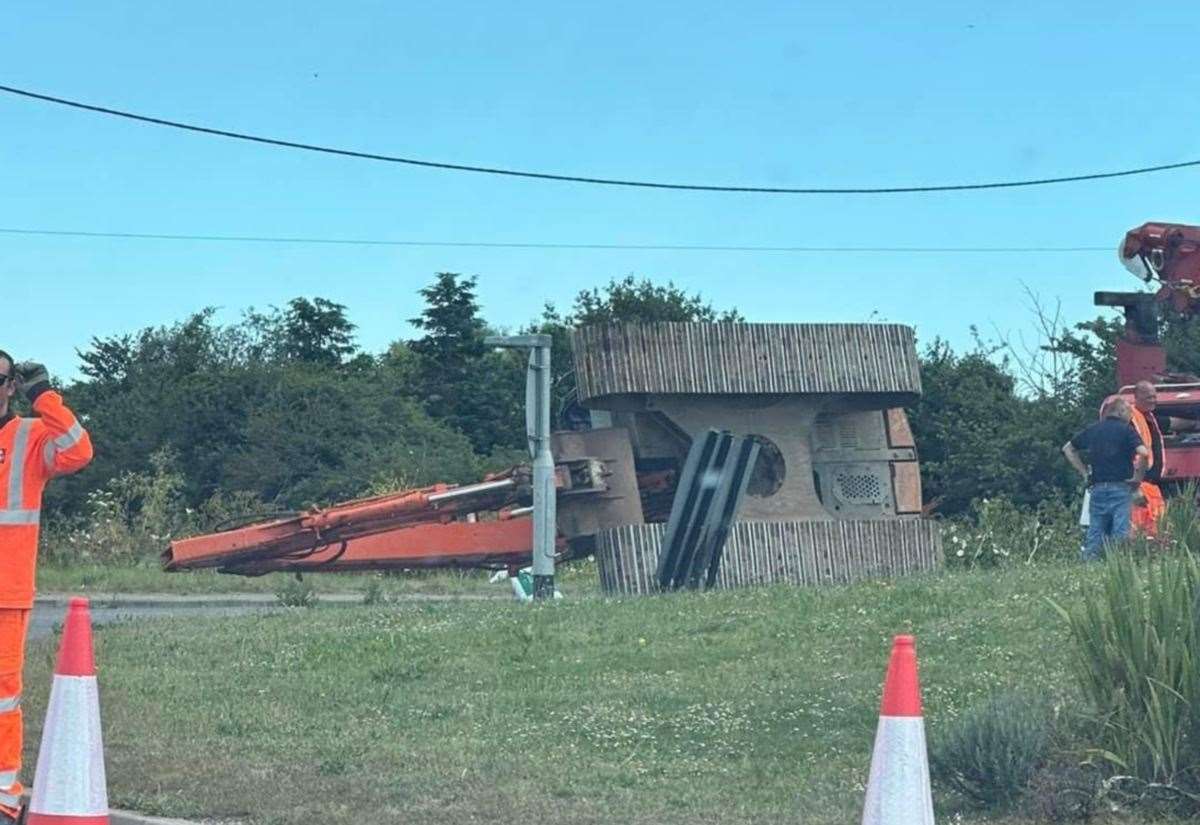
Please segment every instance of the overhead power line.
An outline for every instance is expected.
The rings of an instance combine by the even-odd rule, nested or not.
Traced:
[[[442,162],[337,148],[249,134],[185,123],[76,101],[0,84],[1,92],[73,108],[160,126],[261,144],[361,159],[379,161],[427,168],[552,181],[620,187],[729,193],[824,195],[872,195],[987,190],[1038,186],[1134,176],[1200,166],[1200,160],[1195,160],[1115,171],[1012,181],[905,186],[855,187],[763,187],[759,186],[692,184],[581,176]]]
[[[990,246],[968,247],[872,246],[787,246],[741,245],[651,244],[453,241],[349,238],[180,234],[87,231],[0,227],[0,234],[26,236],[70,237],[102,239],[271,244],[455,248],[576,250],[692,251],[733,252],[820,253],[962,254],[1113,253],[1115,248],[1110,246]]]

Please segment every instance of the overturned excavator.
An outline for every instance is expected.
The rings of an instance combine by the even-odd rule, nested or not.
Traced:
[[[909,327],[885,324],[652,323],[583,327],[573,332],[572,347],[580,410],[570,429],[552,435],[558,562],[594,555],[606,593],[641,593],[656,590],[653,572],[684,463],[696,438],[713,429],[752,437],[759,445],[737,516],[730,528],[716,585],[840,582],[934,568],[942,559],[937,525],[923,517],[917,450],[903,408],[916,400],[921,390],[914,336]],[[533,541],[530,468],[516,467],[472,485],[439,485],[336,505],[172,542],[162,559],[166,570],[210,568],[236,574],[445,567],[514,568],[530,563]]]

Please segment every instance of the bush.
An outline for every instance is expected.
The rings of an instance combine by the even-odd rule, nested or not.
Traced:
[[[102,487],[89,493],[86,498],[84,512],[70,520],[54,522],[43,543],[43,555],[49,562],[61,564],[84,562],[107,563],[129,563],[156,556],[174,536],[187,531],[193,512],[184,505],[181,496],[183,478],[176,468],[176,454],[164,449],[150,456],[150,470],[141,473],[128,472],[112,478]]]
[[[84,563],[123,565],[154,563],[171,540],[215,529],[231,519],[263,511],[266,507],[251,493],[217,491],[198,508],[188,507],[183,496],[184,479],[178,468],[178,457],[167,448],[151,454],[149,471],[123,473],[87,495],[83,512],[72,517],[59,516],[48,524],[41,546],[42,558],[49,563],[61,566]]]
[[[1144,783],[1172,786],[1184,796],[1200,791],[1200,581],[1200,564],[1191,550],[1168,535],[1166,546],[1175,551],[1146,558],[1130,551],[1111,553],[1098,583],[1085,592],[1082,601],[1069,611],[1055,605],[1069,625],[1075,646],[1074,671],[1079,684],[1103,724],[1099,755],[1113,770]],[[1180,535],[1196,535],[1190,527]]]
[[[970,519],[947,520],[943,525],[943,537],[948,564],[968,566],[995,566],[1009,562],[1031,563],[1045,560],[1077,558],[1082,538],[1082,529],[1078,523],[1078,510],[1057,502],[1044,502],[1035,510],[1022,510],[1007,499],[982,499],[973,503]]]
[[[1030,779],[1047,762],[1051,748],[1055,711],[1048,700],[1023,692],[996,694],[985,702],[972,707],[952,722],[933,740],[930,750],[931,772],[936,779],[961,793],[978,805],[989,808],[1006,808],[1017,802]]]

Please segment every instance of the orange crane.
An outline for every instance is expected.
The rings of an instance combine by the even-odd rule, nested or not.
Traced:
[[[1167,368],[1166,352],[1160,337],[1160,306],[1166,305],[1182,315],[1191,316],[1200,312],[1200,226],[1150,222],[1129,231],[1119,249],[1120,259],[1127,269],[1147,283],[1157,287],[1156,292],[1096,292],[1094,298],[1095,305],[1123,307],[1126,327],[1116,343],[1117,393],[1132,402],[1134,386],[1138,381],[1147,380],[1156,385],[1159,414],[1180,419],[1200,420],[1200,379],[1193,375],[1171,374]],[[1162,482],[1171,484],[1200,479],[1200,432],[1164,432]]]

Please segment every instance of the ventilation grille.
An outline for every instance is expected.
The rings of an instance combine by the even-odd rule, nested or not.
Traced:
[[[883,501],[883,488],[877,475],[866,473],[839,473],[836,477],[839,496],[843,501],[853,504],[877,504]]]
[[[860,448],[860,442],[856,417],[845,416],[838,419],[838,446],[843,450],[851,450]]]
[[[820,413],[814,421],[813,448],[817,451],[863,451],[884,449],[886,445],[882,414],[875,412],[866,413]]]

